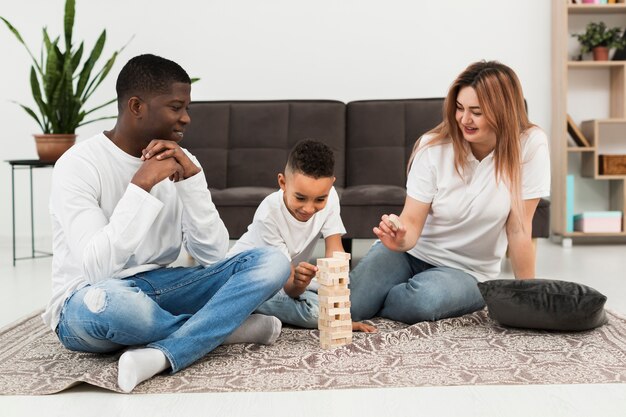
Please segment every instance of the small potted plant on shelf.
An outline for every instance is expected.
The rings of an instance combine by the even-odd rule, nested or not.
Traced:
[[[17,39],[25,48],[33,62],[30,71],[30,85],[37,112],[30,107],[18,103],[37,123],[42,131],[42,135],[36,134],[35,137],[39,159],[47,161],[55,161],[75,143],[75,130],[79,127],[96,121],[115,117],[116,116],[92,117],[92,113],[114,102],[115,98],[89,109],[85,108],[86,103],[111,70],[118,55],[125,48],[115,51],[99,70],[94,69],[100,57],[106,41],[106,30],[103,30],[90,53],[86,53],[83,41],[77,47],[72,40],[75,12],[75,0],[66,0],[64,15],[64,39],[62,43],[59,36],[53,39],[49,35],[45,26],[43,30],[43,44],[39,60],[35,57],[17,29],[5,17],[0,18]]]
[[[599,61],[604,60],[608,60],[608,53],[610,48],[622,48],[626,46],[626,40],[621,38],[621,28],[615,27],[608,29],[604,22],[592,22],[587,25],[585,33],[579,34],[573,34],[572,36],[577,38],[581,46],[581,53],[583,54],[592,51],[594,59]]]

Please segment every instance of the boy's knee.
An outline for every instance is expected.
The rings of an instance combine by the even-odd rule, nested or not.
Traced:
[[[306,320],[307,328],[317,328],[318,326],[319,314],[319,308],[316,306],[312,307],[311,307],[307,313]]]

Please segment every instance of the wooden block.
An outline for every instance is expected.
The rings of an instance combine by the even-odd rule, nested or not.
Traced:
[[[318,319],[318,330],[320,326],[321,327],[327,327],[329,328],[347,326],[352,326],[352,322],[350,319],[346,320],[342,320],[322,319]]]
[[[320,320],[330,322],[343,322],[348,321],[352,324],[352,317],[350,313],[338,314],[327,314],[326,315],[327,311],[323,312],[320,312],[318,319],[318,323],[319,321]]]
[[[331,306],[335,308],[348,307],[350,306],[350,299],[349,295],[333,296],[326,296],[318,295],[319,303],[321,305],[327,306]]]
[[[320,345],[322,349],[330,349],[346,345],[347,344],[352,342],[345,343],[347,342],[337,342],[333,341],[333,342],[324,341],[320,341]]]
[[[318,296],[333,296],[348,295],[350,294],[350,290],[346,287],[333,286],[329,286],[321,285],[318,290]]]
[[[349,276],[347,272],[334,272],[318,271],[317,279],[321,286],[337,286],[346,288],[349,283]]]
[[[352,320],[352,316],[348,313],[339,314],[327,315],[328,311],[326,311],[322,312],[321,306],[320,309],[319,317],[323,320],[341,321],[346,320]]]
[[[335,279],[342,278],[349,278],[349,274],[348,271],[322,271],[318,273],[321,278]]]
[[[346,315],[350,315],[350,308],[346,307],[347,308],[327,308],[323,306],[320,306],[320,309],[319,316],[325,319],[335,316]]]
[[[343,314],[341,313],[331,313],[331,310],[344,309],[349,310],[351,305],[349,301],[343,301],[345,302],[330,303],[332,304],[321,303],[319,304],[320,312],[320,316],[323,314],[329,316],[334,316],[337,314]],[[324,309],[324,313],[322,313],[321,309]]]
[[[333,334],[334,333],[339,333],[343,334],[346,332],[351,332],[352,330],[352,325],[350,320],[350,324],[342,326],[329,327],[318,324],[318,330],[321,332]]]
[[[319,269],[323,271],[323,272],[334,273],[338,273],[342,272],[346,273],[349,272],[349,267],[344,265],[340,265],[338,266],[325,267]]]
[[[394,214],[390,214],[388,217],[389,222],[392,223],[392,224],[397,231],[401,226],[401,222],[398,216]]]
[[[348,344],[346,341],[340,340],[331,340],[333,341],[325,340],[320,340],[320,346],[324,349],[329,349],[339,347]]]
[[[332,341],[334,340],[348,338],[352,338],[352,332],[350,331],[344,331],[340,332],[331,332],[333,333],[325,332],[320,332],[320,340]]]
[[[346,260],[350,260],[351,258],[351,254],[349,253],[341,252],[337,251],[333,251],[333,258],[343,259]]]
[[[347,261],[342,259],[332,258],[318,258],[317,262],[317,266],[321,269],[335,268],[339,268],[346,265]]]
[[[340,271],[336,271],[334,272],[322,270],[318,270],[316,274],[318,278],[318,280],[325,280],[325,281],[342,278],[349,278],[349,274],[346,270],[345,272]]]

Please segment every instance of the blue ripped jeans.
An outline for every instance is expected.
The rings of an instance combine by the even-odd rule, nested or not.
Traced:
[[[484,301],[478,288],[476,278],[470,274],[454,268],[446,267],[436,267],[420,260],[406,253],[392,251],[377,241],[350,274],[351,304],[352,321],[359,321],[378,316],[410,324],[422,321],[431,321],[458,316],[476,311],[484,307]]]
[[[173,268],[163,268],[138,274],[124,279],[112,279],[78,290],[68,298],[62,310],[57,333],[63,345],[70,350],[90,352],[112,352],[127,346],[142,345],[161,350],[170,362],[173,373],[185,368],[218,346],[262,303],[273,295],[283,286],[290,274],[290,265],[284,255],[274,248],[261,248],[244,252],[207,267]]]

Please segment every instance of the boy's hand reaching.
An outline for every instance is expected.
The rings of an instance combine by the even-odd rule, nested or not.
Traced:
[[[194,164],[176,142],[168,140],[156,139],[150,142],[146,148],[142,150],[142,155],[141,159],[145,161],[155,157],[158,160],[163,160],[169,158],[174,158],[179,165],[183,167],[183,173],[182,177],[169,177],[173,181],[177,181],[188,178],[200,172],[200,168]]]
[[[311,264],[306,262],[300,262],[295,269],[294,274],[294,286],[304,289],[308,286],[318,270],[317,266]]]
[[[306,262],[301,262],[294,269],[292,266],[292,273],[284,287],[284,290],[287,295],[293,298],[298,298],[306,289],[315,275],[318,267]]]

